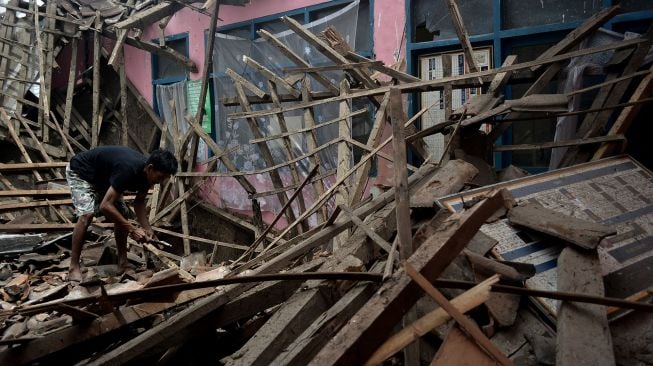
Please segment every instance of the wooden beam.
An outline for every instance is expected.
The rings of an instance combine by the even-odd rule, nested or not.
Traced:
[[[293,87],[293,86],[287,83],[284,79],[280,77],[270,70],[257,62],[253,59],[245,55],[244,54],[243,59],[245,64],[256,69],[268,80],[274,83],[275,85],[280,86],[287,90],[291,95],[297,98],[301,96],[301,92]]]
[[[68,78],[64,111],[63,130],[65,134],[69,133],[71,115],[71,111],[73,102],[75,85],[76,85],[76,78],[77,60],[78,56],[77,52],[79,39],[74,37],[71,42],[71,56],[69,72]]]
[[[475,72],[481,71],[476,62],[474,56],[473,50],[471,44],[468,33],[464,25],[463,19],[455,0],[447,0],[447,4],[454,28],[460,41],[465,57],[466,64],[467,64],[470,71]]]
[[[238,74],[228,67],[225,72],[232,80],[234,84],[238,83],[256,95],[262,98],[267,94],[251,82]],[[244,100],[247,101],[247,99]]]
[[[396,201],[397,230],[400,258],[402,260],[408,259],[413,252],[409,201],[406,162],[406,148],[404,136],[404,124],[406,119],[404,113],[401,93],[399,89],[392,87],[390,91],[389,113],[393,131],[394,167],[395,203]]]
[[[605,9],[593,15],[583,22],[583,24],[576,28],[565,36],[566,37],[554,45],[538,56],[537,59],[546,59],[567,51],[577,45],[589,35],[593,34],[601,25],[616,15],[620,10],[619,4]],[[530,69],[534,71],[538,70],[541,66],[535,66]]]
[[[316,126],[314,115],[314,110],[311,108],[305,108],[303,112],[304,121],[304,125],[310,128]],[[311,101],[310,88],[311,79],[305,78],[302,84],[302,101],[306,103]],[[306,136],[308,150],[312,152],[317,150],[317,139],[314,128]],[[313,187],[317,197],[321,197],[324,193],[324,187],[323,183],[318,181],[319,182],[313,182]],[[312,155],[308,158],[311,164],[318,167],[318,174],[321,164],[321,159],[316,155]],[[322,223],[326,221],[328,216],[326,208],[322,208],[319,212],[318,216]]]
[[[605,307],[599,305],[577,304],[562,301],[557,316],[556,365],[566,366],[593,365],[615,365],[615,359]],[[557,285],[559,290],[602,296],[604,292],[603,278],[599,258],[595,252],[582,253],[574,248],[568,247],[563,250],[558,259],[558,270]]]
[[[98,146],[99,124],[100,114],[99,105],[100,101],[99,97],[100,83],[100,61],[101,57],[100,52],[100,37],[102,26],[101,14],[99,10],[96,10],[95,25],[95,31],[93,34],[93,69],[92,92],[92,112],[91,135],[91,148]]]
[[[606,237],[617,233],[616,229],[612,227],[572,217],[544,207],[536,203],[527,203],[512,208],[508,213],[509,224],[523,226],[556,237],[576,245],[584,249],[596,249],[601,241]]]
[[[366,59],[366,61],[346,63],[346,64],[331,65],[310,67],[302,67],[286,68],[282,71],[287,74],[296,74],[315,73],[327,71],[346,70],[350,70],[363,67],[370,67],[378,65],[383,65],[383,61],[377,61]]]
[[[25,119],[18,113],[14,112],[15,117],[20,121],[23,127],[28,133],[30,137],[39,151],[42,157],[46,162],[51,163],[53,162],[51,158],[47,153],[47,152]],[[57,169],[51,169],[56,178],[62,179],[64,177]]]
[[[125,41],[126,44],[163,57],[167,57],[184,66],[188,70],[194,73],[198,71],[196,64],[189,58],[168,46],[161,47],[157,44],[147,41],[129,36],[128,35]],[[115,32],[105,29],[102,30],[102,35],[106,37],[114,40],[118,38]]]
[[[151,24],[164,18],[170,15],[172,15],[184,6],[177,2],[167,2],[167,1],[155,5],[130,16],[126,19],[115,24],[114,27],[118,29],[128,29],[135,28],[144,29]]]
[[[11,120],[4,109],[5,108],[0,107],[0,116],[4,122],[11,136],[26,162],[32,165],[32,161],[23,144]],[[31,170],[35,178],[40,181],[43,180],[40,174],[37,170]]]
[[[420,295],[415,285],[402,271],[397,271],[352,319],[355,326],[346,326],[330,341],[310,363],[312,365],[363,364],[385,339],[385,337],[401,318],[404,312],[411,308]],[[503,193],[497,193],[466,211],[451,216],[445,223],[442,230],[436,233],[417,249],[408,262],[428,278],[436,278],[461,250],[490,215],[503,205]]]
[[[337,167],[336,178],[341,179],[346,172],[350,169],[353,162],[352,153],[347,140],[351,138],[351,120],[346,118],[341,120],[338,126],[338,134],[341,140],[337,147]],[[350,201],[351,179],[346,179],[341,187],[336,193],[335,198],[335,202],[337,206],[349,205]],[[348,231],[344,231],[334,238],[333,243],[333,250],[336,251],[348,240],[349,235]],[[344,100],[339,103],[339,115],[343,116],[351,113],[351,100]],[[340,82],[340,95],[344,95],[349,94],[349,84],[345,78]]]

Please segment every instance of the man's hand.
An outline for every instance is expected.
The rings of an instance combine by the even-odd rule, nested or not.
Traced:
[[[144,229],[140,228],[134,228],[129,232],[129,236],[134,240],[137,242],[141,243],[146,242],[150,239]]]

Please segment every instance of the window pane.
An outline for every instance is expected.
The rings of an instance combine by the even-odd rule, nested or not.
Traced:
[[[426,42],[430,41],[457,38],[457,35],[448,8],[447,1],[443,0],[413,0],[411,3],[411,11],[413,31],[413,42]],[[493,12],[492,3],[487,0],[458,0],[457,2],[465,27],[470,35],[475,35],[491,33],[493,29]]]
[[[221,31],[219,32],[221,33],[232,36],[247,39],[251,39],[251,33],[250,26],[245,26],[243,27],[237,28],[229,30]]]
[[[601,10],[602,1],[580,1],[558,0],[504,0],[502,3],[502,29],[508,29],[549,24],[572,22],[585,19]]]
[[[156,57],[158,69],[154,79],[161,79],[185,77],[186,75],[186,68],[174,59],[163,55]],[[188,57],[187,42],[187,38],[182,38],[176,40],[166,41],[167,46]]]
[[[275,20],[259,23],[256,24],[256,29],[263,29],[273,34],[279,33],[285,31],[289,29],[280,19],[275,19]],[[301,24],[305,23],[304,22],[304,14],[298,14],[296,15],[288,16]]]

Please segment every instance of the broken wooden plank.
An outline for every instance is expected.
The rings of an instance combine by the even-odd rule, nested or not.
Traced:
[[[562,301],[557,314],[556,364],[563,366],[579,366],[616,365],[605,307],[599,305],[577,304]],[[564,248],[558,259],[558,271],[557,284],[559,290],[603,296],[604,292],[603,278],[597,253],[582,253],[571,247]]]
[[[264,77],[275,84],[275,85],[280,86],[287,90],[289,93],[295,97],[301,97],[301,92],[288,83],[283,79],[267,68],[248,56],[244,55],[243,60],[246,64],[254,68],[260,72]]]
[[[128,29],[135,28],[144,29],[149,25],[166,17],[172,15],[184,6],[177,2],[171,2],[165,1],[138,12],[130,16],[124,20],[114,24],[114,27],[118,29]]]
[[[420,295],[416,286],[402,271],[397,271],[352,319],[351,325],[343,328],[320,352],[310,363],[316,365],[347,364],[363,364],[384,340],[385,335],[389,333],[405,312],[413,305]],[[441,231],[432,236],[422,245],[415,252],[407,261],[429,278],[436,278],[462,249],[488,217],[503,205],[503,193],[497,193],[468,210],[451,216],[446,222]]]
[[[414,82],[421,81],[421,79],[409,74],[392,68],[384,65],[381,61],[374,61],[359,55],[357,53],[349,51],[345,56],[347,59],[358,62],[360,64],[367,63],[373,69],[377,71],[385,74],[400,81],[405,82]]]
[[[390,337],[379,347],[365,363],[366,366],[378,365],[409,344],[451,319],[451,316],[441,307],[432,311]],[[457,308],[461,313],[465,313],[479,306],[490,298],[490,287],[499,281],[499,276],[494,276],[480,283],[471,289],[451,300],[451,304]]]
[[[508,213],[508,219],[511,224],[523,226],[564,240],[579,246],[584,249],[596,249],[602,239],[610,235],[616,234],[616,229],[605,225],[598,224],[566,215],[544,207],[536,203],[529,202],[512,208]]]
[[[476,72],[481,71],[476,62],[471,44],[468,33],[464,25],[463,19],[455,0],[447,0],[447,3],[452,22],[457,35],[463,49],[463,52],[465,56],[465,61],[468,67],[471,72]]]
[[[427,182],[426,182],[414,193],[410,197],[410,207],[415,208],[420,207],[424,208],[431,207],[435,207],[437,199],[458,191],[463,188],[465,184],[469,182],[478,174],[478,170],[473,165],[461,160],[454,159],[447,162],[444,169],[441,170]]]
[[[404,263],[404,267],[407,274],[429,295],[457,322],[459,326],[465,330],[483,350],[489,354],[496,362],[504,366],[512,366],[513,364],[487,337],[480,329],[477,324],[468,318],[449,302],[444,295],[434,287],[427,279],[408,263]]]

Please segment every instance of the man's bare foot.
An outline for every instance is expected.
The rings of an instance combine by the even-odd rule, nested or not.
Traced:
[[[75,282],[80,283],[82,280],[83,279],[82,274],[80,268],[72,268],[69,270],[68,277],[68,281],[71,282]]]

